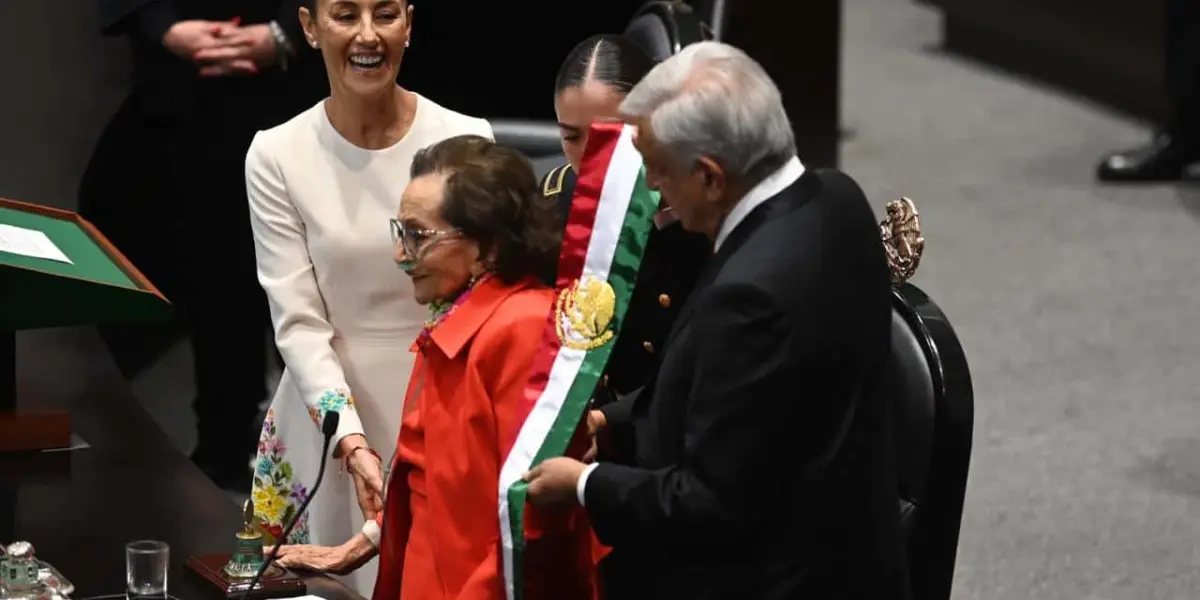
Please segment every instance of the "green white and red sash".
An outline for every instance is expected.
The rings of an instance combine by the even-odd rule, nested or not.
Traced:
[[[538,463],[566,452],[601,378],[629,304],[659,201],[659,194],[646,186],[642,157],[632,144],[633,127],[617,123],[597,123],[591,127],[566,225],[556,287],[560,295],[545,328],[545,338],[534,364],[526,391],[526,416],[518,435],[501,468],[499,486],[499,513],[502,548],[502,563],[508,600],[522,600],[525,575],[523,556],[525,542],[523,517],[527,490],[521,476]]]

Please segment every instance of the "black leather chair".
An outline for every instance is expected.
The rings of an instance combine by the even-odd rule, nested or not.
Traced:
[[[973,431],[973,389],[967,360],[953,327],[936,303],[918,287],[905,281],[915,272],[923,248],[915,207],[906,198],[889,204],[889,217],[882,226],[894,273],[891,370],[894,405],[893,435],[899,479],[901,521],[905,535],[913,600],[948,600],[951,592],[968,473]],[[915,226],[907,233],[894,222],[902,220]]]
[[[625,35],[644,50],[647,54],[657,62],[662,62],[689,44],[711,38],[709,30],[698,11],[689,5],[676,1],[656,0],[647,3],[637,12],[626,29]]]

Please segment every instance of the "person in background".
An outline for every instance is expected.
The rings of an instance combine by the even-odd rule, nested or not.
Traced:
[[[492,135],[488,122],[456,113],[395,84],[411,33],[413,8],[406,0],[309,0],[300,10],[305,45],[321,51],[332,95],[278,127],[258,133],[249,147],[245,167],[258,277],[267,294],[278,347],[286,366],[260,436],[252,492],[257,517],[273,543],[302,545],[281,549],[281,560],[307,560],[331,572],[350,572],[343,580],[360,594],[368,594],[375,579],[375,564],[365,564],[375,553],[383,487],[382,459],[392,456],[402,416],[404,394],[414,359],[409,346],[425,323],[425,312],[414,301],[413,283],[395,272],[388,222],[396,213],[414,155],[428,145],[460,134]],[[321,422],[329,410],[341,415],[325,483],[288,540],[277,539],[318,476],[322,445]]]
[[[260,403],[267,397],[268,317],[264,296],[255,279],[242,162],[254,132],[277,123],[326,94],[314,57],[306,56],[298,19],[299,0],[99,0],[103,33],[129,37],[134,65],[132,91],[102,134],[81,183],[80,210],[114,241],[177,305],[191,335],[196,396],[194,400],[198,437],[192,459],[218,486],[245,490],[251,477],[248,465],[254,450]],[[106,339],[118,340],[135,329],[108,329]]]
[[[602,430],[597,448],[602,459],[619,462],[622,456],[632,461],[634,440],[630,428],[617,426],[606,428],[607,422],[620,423],[630,421],[622,412],[630,410],[635,392],[647,383],[658,363],[658,354],[676,317],[712,251],[712,243],[702,234],[685,231],[665,204],[656,218],[643,258],[632,298],[600,388],[588,417],[589,426],[593,431]],[[576,46],[562,63],[555,82],[554,105],[564,153],[569,162],[550,171],[541,181],[542,193],[556,204],[560,226],[565,224],[570,209],[581,158],[587,143],[588,129],[594,121],[619,119],[618,108],[628,92],[654,66],[654,62],[633,42],[621,35],[603,34],[588,38]],[[549,285],[554,286],[558,274],[552,268],[542,279]]]
[[[1192,0],[1167,0],[1165,10],[1165,79],[1172,117],[1160,129],[1148,145],[1135,149],[1111,154],[1103,159],[1097,171],[1100,181],[1119,182],[1135,182],[1172,181],[1184,178],[1187,166],[1200,160],[1200,4]]]
[[[638,444],[633,466],[601,461],[588,465],[568,457],[547,459],[524,476],[534,505],[583,506],[600,542],[612,547],[602,581],[608,598],[627,600],[660,598],[774,600],[817,598],[905,600],[908,591],[889,434],[891,408],[884,390],[891,338],[890,273],[871,207],[857,183],[838,170],[807,170],[796,155],[794,135],[778,89],[759,64],[737,48],[715,42],[699,42],[657,66],[628,95],[619,108],[623,119],[638,128],[633,142],[644,158],[647,184],[660,190],[684,227],[714,239],[715,252],[677,320],[656,374],[632,410]]]

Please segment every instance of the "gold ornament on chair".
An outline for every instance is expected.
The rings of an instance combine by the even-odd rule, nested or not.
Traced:
[[[918,268],[926,240],[921,236],[919,214],[913,201],[905,196],[899,199],[889,202],[886,206],[886,218],[880,223],[880,231],[892,276],[893,285],[898,286],[910,279]]]

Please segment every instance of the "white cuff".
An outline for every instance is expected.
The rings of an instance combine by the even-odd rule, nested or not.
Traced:
[[[585,506],[585,493],[587,481],[592,472],[599,466],[598,463],[592,463],[586,467],[578,479],[576,488],[577,498],[581,507]]]
[[[373,546],[377,548],[379,547],[381,536],[381,529],[378,523],[373,519],[365,522],[361,530],[361,531],[368,539]]]

